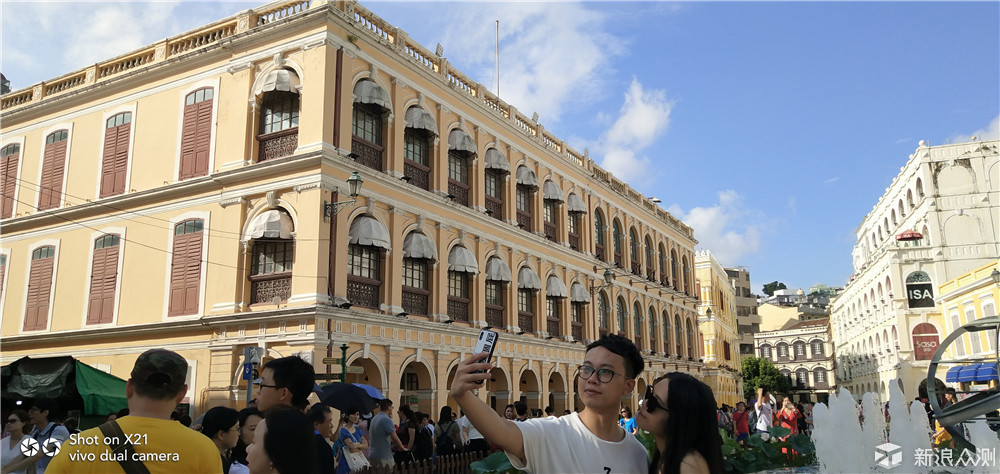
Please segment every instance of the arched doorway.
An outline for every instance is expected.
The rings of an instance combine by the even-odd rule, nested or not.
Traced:
[[[487,397],[488,403],[492,408],[502,415],[503,408],[512,402],[510,392],[510,388],[508,375],[501,367],[495,367],[490,371],[491,377],[486,382]]]
[[[563,375],[559,372],[552,372],[549,377],[548,386],[548,400],[547,405],[552,407],[556,416],[561,416],[565,409],[570,409],[567,403],[567,391],[566,382]]]
[[[400,377],[399,386],[401,393],[398,406],[407,405],[414,411],[424,411],[432,414],[434,408],[432,396],[434,389],[433,378],[429,369],[423,361],[414,360],[404,366]]]
[[[526,403],[529,409],[541,409],[541,399],[539,377],[533,368],[529,367],[521,373],[518,383],[520,396],[520,400]]]

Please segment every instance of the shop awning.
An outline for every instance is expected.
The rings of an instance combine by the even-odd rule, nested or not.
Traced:
[[[574,282],[571,286],[570,291],[570,298],[571,302],[576,303],[590,303],[590,295],[585,286],[578,282]]]
[[[578,195],[574,193],[570,193],[568,197],[567,210],[571,213],[587,213],[587,207],[583,200]]]
[[[543,199],[545,200],[563,202],[564,198],[562,191],[556,183],[548,179],[543,186]]]
[[[459,245],[452,248],[449,254],[448,264],[449,264],[448,270],[450,271],[463,272],[475,274],[479,273],[478,265],[475,257],[469,249]]]
[[[289,215],[281,211],[272,209],[264,212],[255,217],[249,226],[243,241],[264,238],[275,239],[292,239],[293,224]]]
[[[485,157],[485,169],[494,169],[502,171],[506,173],[510,173],[510,166],[508,160],[501,152],[494,148],[490,148],[486,150]]]
[[[537,177],[534,172],[525,166],[522,165],[518,167],[516,174],[516,181],[518,185],[523,185],[532,187],[537,188],[539,183]]]
[[[300,84],[299,78],[294,72],[284,69],[279,69],[270,72],[260,84],[256,92],[256,95],[272,91],[280,91],[298,93]]]
[[[518,281],[518,288],[522,289],[541,290],[541,284],[538,275],[529,267],[525,266],[519,270]]]
[[[126,395],[126,381],[75,360],[77,389],[84,401],[85,415],[105,415],[122,409],[128,406]]]
[[[497,257],[492,257],[487,261],[485,275],[487,280],[510,282],[512,275],[510,269],[503,260]]]
[[[369,216],[358,216],[352,223],[349,230],[349,243],[364,246],[373,246],[382,248],[387,250],[391,249],[390,237],[386,228],[377,220]]]
[[[374,104],[378,105],[387,111],[391,109],[391,101],[388,92],[374,81],[365,79],[358,82],[355,86],[353,92],[353,103]]]
[[[126,381],[78,361],[71,357],[36,358],[25,357],[3,367],[5,382],[2,391],[2,397],[6,399],[34,399],[45,398],[60,399],[60,403],[64,403],[63,409],[79,409],[78,405],[74,408],[71,401],[79,395],[83,402],[83,415],[96,415],[103,416],[128,406],[125,392]]]
[[[911,230],[907,230],[895,236],[895,240],[900,241],[906,241],[919,240],[923,238],[923,236],[921,233]]]
[[[405,128],[412,128],[421,130],[425,130],[435,135],[438,133],[436,122],[431,114],[419,106],[413,106],[408,109],[404,117]]]
[[[404,239],[403,252],[404,258],[425,259],[436,261],[438,257],[436,248],[431,240],[425,235],[418,232],[412,232]]]
[[[546,291],[546,296],[556,298],[565,298],[569,296],[568,291],[564,283],[555,276],[551,275],[547,278]]]
[[[474,139],[466,133],[460,129],[455,129],[450,132],[448,142],[449,146],[449,150],[462,151],[473,154],[477,154],[477,148]]]

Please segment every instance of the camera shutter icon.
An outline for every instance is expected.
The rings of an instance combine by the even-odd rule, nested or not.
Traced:
[[[875,460],[878,465],[886,469],[891,469],[902,464],[902,451],[901,447],[892,443],[886,443],[876,447]]]

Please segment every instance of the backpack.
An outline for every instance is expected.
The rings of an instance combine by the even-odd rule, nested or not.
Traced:
[[[433,445],[431,431],[426,427],[417,427],[413,448],[414,454],[417,460],[427,459],[430,458],[433,452]]]
[[[440,423],[437,428],[439,432],[437,439],[437,455],[443,455],[452,454],[457,452],[456,445],[452,437],[447,433],[454,424],[454,422],[448,422],[447,428],[444,423]]]
[[[757,424],[758,418],[756,411],[756,407],[751,405],[751,409],[748,412],[748,427],[751,434],[755,432]]]
[[[731,437],[733,434],[733,421],[729,414],[724,411],[720,410],[718,412],[718,424],[719,428],[724,429]]]

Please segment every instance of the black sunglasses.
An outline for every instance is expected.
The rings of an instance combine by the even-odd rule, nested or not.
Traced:
[[[648,413],[652,413],[657,410],[661,409],[669,413],[669,409],[661,402],[655,397],[653,390],[653,386],[651,385],[647,387],[644,397],[644,401],[643,405]]]

